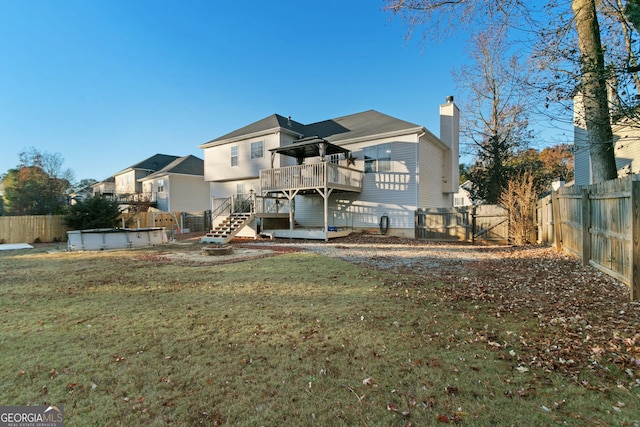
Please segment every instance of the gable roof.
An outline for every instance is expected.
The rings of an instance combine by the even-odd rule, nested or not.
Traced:
[[[398,119],[374,110],[370,110],[306,125],[277,114],[272,115],[203,144],[199,148],[206,148],[211,144],[229,140],[246,138],[251,135],[263,133],[267,131],[287,130],[296,134],[302,139],[314,136],[332,143],[338,143],[352,139],[406,131],[416,131],[425,130],[422,126]]]
[[[304,125],[290,119],[277,114],[273,114],[265,118],[229,133],[207,142],[203,145],[240,137],[245,137],[254,134],[258,134],[269,130],[286,129],[299,134],[303,134]]]
[[[155,155],[133,165],[128,167],[117,173],[114,175],[118,175],[131,170],[137,169],[141,169],[153,172],[157,171],[163,168],[180,157],[176,156],[163,154],[155,154]]]
[[[170,174],[178,174],[187,175],[204,176],[204,160],[192,155],[188,155],[176,159],[163,168],[138,180],[140,181],[152,179]]]
[[[422,126],[398,119],[374,110],[369,110],[363,112],[315,123],[305,126],[306,135],[316,135],[333,143],[364,137],[405,131],[422,129]]]

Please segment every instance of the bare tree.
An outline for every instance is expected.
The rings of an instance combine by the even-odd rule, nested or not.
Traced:
[[[496,203],[511,176],[509,161],[518,150],[526,149],[533,135],[528,128],[527,97],[521,86],[521,78],[522,63],[517,55],[508,55],[509,47],[504,34],[486,31],[475,35],[470,53],[473,62],[461,68],[455,75],[458,85],[467,99],[465,107],[466,114],[462,124],[462,129],[467,141],[471,142],[476,159],[469,171],[469,177],[473,184],[473,195],[475,200],[483,200],[488,203]]]
[[[536,34],[536,39],[528,38],[528,47],[536,53],[537,64],[551,77],[548,83],[542,87],[548,101],[566,98],[567,93],[581,93],[585,103],[584,108],[592,165],[592,175],[595,182],[617,177],[613,151],[613,139],[607,87],[609,71],[605,61],[595,0],[571,0],[571,11],[567,11],[567,2],[550,1],[544,10],[536,10],[519,0],[386,0],[386,8],[406,19],[412,31],[421,26],[428,32],[441,30],[444,23],[453,24],[450,28],[490,28],[501,31],[525,30],[522,34]],[[574,73],[572,67],[577,69],[577,80]],[[573,45],[566,45],[567,40],[572,41]],[[536,48],[537,43],[541,45],[542,49]]]

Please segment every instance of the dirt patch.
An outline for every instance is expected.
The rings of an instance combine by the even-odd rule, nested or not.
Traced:
[[[151,261],[162,264],[167,263],[174,263],[184,265],[200,265],[223,264],[246,261],[247,260],[263,258],[291,252],[296,252],[302,250],[301,248],[277,245],[264,245],[259,247],[237,242],[233,243],[233,253],[225,255],[213,256],[204,255],[201,250],[205,246],[196,242],[183,242],[181,243],[173,243],[163,247],[161,252],[141,255],[136,258],[140,260]]]

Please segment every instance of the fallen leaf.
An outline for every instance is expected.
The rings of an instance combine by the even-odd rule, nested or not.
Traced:
[[[437,416],[437,420],[443,423],[450,423],[451,421],[450,417],[446,415],[442,414],[438,414]]]
[[[445,389],[446,393],[454,395],[458,393],[458,387],[454,386],[446,386]]]

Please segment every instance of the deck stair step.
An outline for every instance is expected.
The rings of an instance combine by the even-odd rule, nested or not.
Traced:
[[[250,213],[235,213],[230,216],[225,218],[219,225],[211,229],[200,241],[202,243],[215,243],[222,244],[227,243],[246,225],[252,220],[254,215]]]

